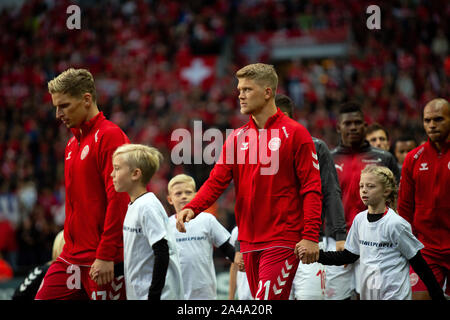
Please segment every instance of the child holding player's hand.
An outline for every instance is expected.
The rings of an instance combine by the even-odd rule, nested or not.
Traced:
[[[362,300],[399,300],[406,299],[410,300],[412,295],[409,274],[409,266],[410,264],[426,285],[432,299],[445,300],[442,289],[437,282],[431,270],[421,255],[420,250],[424,247],[412,233],[410,224],[392,209],[396,207],[397,189],[394,175],[387,167],[369,165],[361,171],[360,186],[360,196],[364,204],[368,206],[367,210],[359,213],[355,218],[349,231],[345,245],[345,250],[324,252],[321,249],[318,262],[327,265],[341,265],[353,263],[360,258],[360,286],[359,290]],[[296,252],[302,253],[302,248],[297,247]]]

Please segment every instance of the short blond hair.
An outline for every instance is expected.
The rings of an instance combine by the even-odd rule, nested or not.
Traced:
[[[392,209],[396,211],[398,191],[396,179],[392,171],[388,168],[383,166],[373,165],[368,165],[361,171],[361,175],[369,173],[373,174],[377,176],[384,189],[385,190],[389,189],[391,191],[386,200],[387,205]]]
[[[246,66],[242,68],[236,72],[236,76],[239,80],[239,78],[244,78],[256,81],[258,84],[265,86],[270,87],[272,91],[273,97],[275,97],[278,84],[278,78],[277,74],[273,65],[271,65],[260,63],[255,64],[251,64]]]
[[[162,154],[155,148],[140,144],[124,144],[117,148],[113,155],[113,159],[115,156],[122,155],[124,160],[129,166],[131,170],[140,169],[142,173],[142,177],[141,182],[146,185],[157,171],[159,170],[160,165],[163,160]]]
[[[73,97],[79,98],[85,93],[90,93],[92,97],[92,101],[96,104],[97,98],[96,89],[93,76],[88,70],[84,69],[79,69],[69,68],[63,72],[53,79],[48,82],[48,90],[50,94],[58,93],[67,94]]]
[[[64,236],[64,230],[61,230],[56,236],[53,243],[52,252],[52,259],[55,260],[61,253],[63,249],[65,243]]]
[[[168,193],[170,194],[171,191],[173,187],[177,184],[182,183],[186,183],[192,187],[195,192],[196,190],[196,184],[193,178],[192,177],[185,174],[178,174],[169,181],[168,186]]]

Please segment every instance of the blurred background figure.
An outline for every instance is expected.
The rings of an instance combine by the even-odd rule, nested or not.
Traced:
[[[38,266],[31,270],[24,280],[16,289],[12,297],[12,300],[26,300],[30,301],[34,300],[35,296],[47,271],[53,261],[55,261],[62,251],[64,244],[64,235],[62,229],[57,235],[54,240],[53,244],[52,253],[52,259],[46,263],[42,265]]]
[[[390,146],[389,135],[385,128],[379,124],[377,123],[373,123],[367,127],[366,134],[366,140],[369,141],[370,145],[384,150],[389,151]]]
[[[392,146],[392,152],[396,158],[400,169],[401,171],[402,166],[407,154],[412,150],[417,147],[417,143],[415,139],[412,135],[403,135],[405,136],[400,136],[394,143]]]

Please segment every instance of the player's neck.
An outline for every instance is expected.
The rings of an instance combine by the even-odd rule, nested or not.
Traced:
[[[140,185],[136,185],[132,190],[128,191],[129,196],[130,198],[130,202],[133,203],[134,203],[135,200],[144,194],[148,192],[145,186],[143,186],[139,184]]]
[[[445,140],[444,138],[442,141],[433,141],[430,139],[431,144],[433,144],[436,149],[440,152],[441,152],[443,147],[445,148],[445,145],[450,143],[450,133]]]
[[[96,116],[99,114],[99,110],[97,106],[98,105],[91,105],[91,106],[86,117],[85,121],[83,123],[89,122],[91,120]],[[81,124],[79,129],[82,134],[82,131]]]
[[[361,140],[360,142],[353,143],[342,140],[342,145],[345,147],[349,148],[353,150],[358,150],[362,148],[365,142],[365,140]]]
[[[267,105],[264,106],[261,110],[256,113],[252,113],[252,117],[256,125],[259,129],[263,129],[268,119],[277,113],[277,109],[273,101],[269,101]]]
[[[378,203],[380,204],[374,205],[369,205],[368,208],[368,214],[377,214],[384,213],[386,210],[386,204],[383,202]]]

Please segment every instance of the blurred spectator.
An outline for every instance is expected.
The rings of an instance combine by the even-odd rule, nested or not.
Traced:
[[[384,150],[389,152],[390,145],[389,134],[384,127],[377,123],[372,123],[374,124],[369,125],[366,130],[366,140],[369,141],[370,145]]]
[[[396,158],[400,169],[401,169],[402,166],[407,154],[412,150],[418,146],[416,141],[414,137],[410,135],[405,135],[400,137],[396,140],[392,146],[392,152]]]

